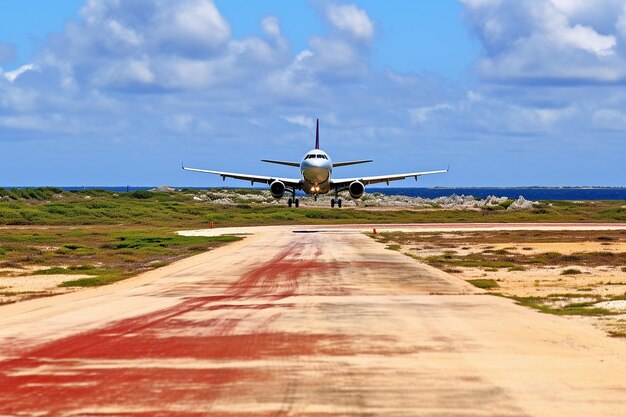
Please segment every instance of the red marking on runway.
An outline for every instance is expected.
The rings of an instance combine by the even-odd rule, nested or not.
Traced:
[[[222,396],[245,395],[241,387],[271,378],[271,374],[248,368],[229,368],[226,361],[264,359],[292,356],[340,353],[345,355],[348,342],[336,335],[271,332],[271,324],[291,308],[291,304],[271,303],[298,294],[299,280],[304,274],[324,271],[339,266],[317,260],[320,250],[310,259],[303,259],[304,244],[295,244],[268,261],[244,274],[221,295],[205,296],[189,298],[172,307],[117,322],[103,328],[63,338],[27,351],[0,363],[0,413],[34,413],[47,411],[52,415],[73,411],[113,407],[115,415],[131,414],[131,410],[152,410],[144,415],[196,415],[181,410],[194,410],[194,404],[208,404]],[[225,361],[221,368],[194,369],[193,361]],[[276,311],[255,319],[255,314],[272,309]],[[178,404],[180,412],[167,411],[172,404]],[[244,327],[252,323],[259,325],[251,332]],[[203,287],[201,282],[197,288],[201,292]]]

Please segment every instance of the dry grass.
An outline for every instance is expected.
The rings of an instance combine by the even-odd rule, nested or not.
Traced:
[[[492,231],[488,232],[456,232],[434,233],[414,232],[408,233],[398,232],[380,233],[374,238],[388,245],[412,246],[419,251],[425,249],[437,249],[443,253],[418,257],[433,266],[441,268],[474,267],[489,269],[505,268],[515,270],[523,270],[528,267],[547,266],[568,266],[572,265],[592,267],[603,266],[622,267],[626,262],[626,252],[595,251],[564,254],[558,252],[526,253],[533,248],[526,246],[520,252],[514,247],[495,249],[493,245],[507,244],[521,246],[536,243],[554,243],[611,242],[615,244],[626,242],[626,231]],[[460,245],[468,248],[460,252],[455,251]],[[475,249],[467,253],[470,246]]]

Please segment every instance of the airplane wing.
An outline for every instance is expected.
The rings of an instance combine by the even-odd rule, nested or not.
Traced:
[[[241,180],[250,181],[252,184],[257,183],[262,183],[269,184],[276,180],[283,182],[286,186],[293,187],[298,187],[300,184],[300,179],[290,178],[271,177],[267,176],[254,175],[217,171],[200,169],[194,168],[190,168],[183,166],[182,168],[185,170],[204,173],[207,173],[221,176],[224,180],[227,178],[232,178]]]
[[[333,186],[340,189],[345,189],[354,181],[359,181],[365,185],[395,181],[413,177],[417,180],[419,176],[449,172],[447,168],[446,170],[441,170],[417,172],[379,176],[359,177],[352,178],[334,179],[331,181]]]
[[[366,163],[373,162],[373,160],[354,160],[356,161],[351,161],[337,162],[332,164],[333,167],[338,167],[352,165]]]
[[[283,161],[273,160],[264,160],[266,159],[260,161],[270,163],[276,164],[289,166],[298,167],[300,166],[300,164],[296,162]]]

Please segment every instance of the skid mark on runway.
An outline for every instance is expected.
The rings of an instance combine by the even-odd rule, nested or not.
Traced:
[[[245,396],[245,392],[237,393],[237,386],[262,382],[270,377],[266,371],[223,368],[206,370],[158,368],[158,360],[168,358],[189,358],[197,360],[251,360],[264,358],[314,355],[341,341],[342,336],[291,333],[272,331],[272,323],[292,307],[288,302],[277,306],[274,302],[298,294],[299,280],[304,274],[319,273],[334,268],[333,264],[320,261],[321,248],[294,242],[267,262],[247,271],[220,295],[191,297],[170,308],[120,321],[104,328],[68,337],[25,352],[12,359],[0,362],[0,414],[49,410],[55,413],[90,407],[104,407],[115,405],[157,410],[166,404],[210,404],[227,387],[230,395]],[[89,369],[89,360],[154,360],[154,368]],[[37,370],[52,366],[55,370],[51,375]],[[204,283],[198,282],[195,292],[202,293]],[[253,323],[254,332],[241,330],[243,324],[249,329]]]

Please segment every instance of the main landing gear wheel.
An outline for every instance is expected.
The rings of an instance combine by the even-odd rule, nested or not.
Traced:
[[[335,199],[331,199],[331,208],[334,208],[335,204]]]
[[[340,199],[334,200],[336,199],[331,199],[331,208],[334,208],[336,204],[338,208],[341,208],[342,206],[342,200]]]
[[[295,207],[298,208],[299,206],[299,199],[295,199]]]
[[[337,203],[338,208],[341,208],[342,206],[342,201],[343,200],[339,199],[338,198]]]
[[[291,209],[293,201],[290,197],[287,202],[288,207],[290,207]]]

